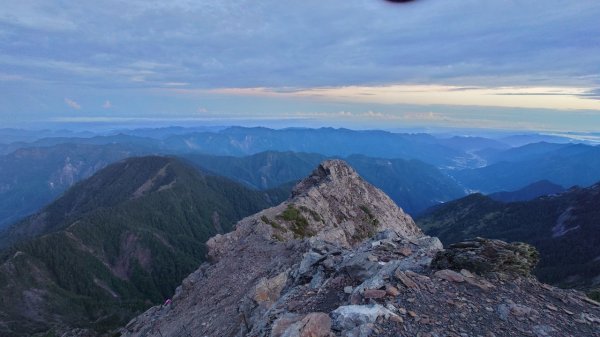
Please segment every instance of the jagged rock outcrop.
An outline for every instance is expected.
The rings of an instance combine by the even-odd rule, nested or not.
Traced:
[[[207,244],[209,248],[209,256],[215,261],[228,252],[237,249],[237,242],[251,235],[257,235],[271,241],[288,241],[294,239],[303,239],[322,240],[342,247],[349,248],[380,231],[388,229],[406,238],[417,238],[423,235],[410,216],[406,215],[385,193],[364,181],[354,170],[341,160],[330,160],[324,162],[307,178],[296,185],[290,200],[240,221],[234,232],[213,237]]]
[[[165,337],[228,336],[326,337],[407,336],[599,336],[600,307],[578,292],[561,290],[539,283],[533,278],[493,268],[483,276],[472,270],[431,269],[431,262],[443,248],[438,239],[423,235],[410,218],[380,191],[365,182],[342,161],[327,161],[320,165],[311,176],[297,185],[289,201],[238,222],[235,232],[212,238],[208,243],[211,260],[185,280],[170,304],[153,308],[129,323],[122,331],[123,336]],[[473,249],[470,254],[483,253]]]
[[[481,274],[493,272],[515,273],[526,276],[529,275],[538,262],[539,255],[536,249],[532,246],[525,243],[508,243],[498,240],[478,238],[449,245],[447,249],[438,253],[432,262],[432,267],[439,269],[448,269],[459,270],[464,269]]]

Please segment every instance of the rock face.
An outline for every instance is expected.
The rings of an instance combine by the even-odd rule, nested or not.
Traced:
[[[350,248],[381,231],[386,229],[406,238],[416,238],[424,236],[410,216],[406,215],[386,194],[363,180],[354,170],[341,160],[330,160],[322,163],[310,176],[299,183],[293,190],[292,198],[278,206],[261,212],[240,222],[235,231],[226,235],[218,235],[208,241],[210,257],[215,261],[230,250],[235,249],[238,241],[252,234],[261,235],[264,239],[284,242],[296,239],[322,240],[346,248]]]
[[[451,264],[441,270],[431,269],[432,260],[441,261],[443,247],[438,239],[424,236],[408,216],[380,191],[365,182],[343,161],[325,161],[306,179],[297,185],[289,201],[238,222],[235,232],[214,237],[208,243],[211,262],[204,265],[185,280],[169,305],[153,308],[129,323],[121,332],[123,336],[165,337],[228,336],[318,337],[417,336],[600,336],[598,321],[600,309],[578,292],[558,290],[516,273],[507,273],[501,268],[490,268],[483,277],[468,270],[452,271],[460,266]],[[484,250],[472,249],[470,255],[484,254]]]
[[[450,245],[446,250],[438,253],[432,263],[432,267],[440,269],[448,269],[459,270],[464,269],[481,274],[492,272],[516,273],[525,276],[529,275],[538,262],[539,259],[537,250],[530,245],[523,243],[508,243],[498,240],[493,240],[481,238],[475,238],[475,239]]]

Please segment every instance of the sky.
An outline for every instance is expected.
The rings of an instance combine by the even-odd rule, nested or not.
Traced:
[[[147,123],[185,125],[205,123],[306,126],[340,126],[362,128],[441,127],[587,132],[600,130],[600,2],[596,0],[418,0],[402,4],[381,0],[227,0],[131,0],[127,1],[4,0],[0,9],[0,126],[100,124],[105,123],[131,125]]]

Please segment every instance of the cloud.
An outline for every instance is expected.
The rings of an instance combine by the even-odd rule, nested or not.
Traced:
[[[426,122],[437,121],[449,121],[450,119],[449,117],[445,115],[440,113],[430,112],[407,112],[402,114],[402,118],[406,120]]]
[[[107,100],[103,103],[102,107],[105,109],[111,109],[113,107],[112,103],[108,100]]]
[[[580,95],[586,98],[600,100],[600,88],[595,88],[590,90]]]
[[[80,104],[77,102],[69,98],[65,98],[64,100],[65,104],[71,108],[76,110],[80,110],[82,108]]]
[[[198,113],[207,113],[208,111],[208,109],[204,107],[198,107],[197,110]]]
[[[190,84],[191,83],[181,82],[168,82],[163,84],[168,87],[175,87],[186,86]]]
[[[78,2],[63,8],[43,0],[21,1],[9,0],[9,5],[0,7],[0,21],[10,26],[11,33],[4,37],[5,46],[17,41],[19,47],[3,48],[4,55],[24,60],[20,70],[26,78],[32,75],[61,82],[83,81],[96,86],[119,85],[134,87],[185,83],[192,87],[303,87],[399,83],[440,83],[465,85],[498,84],[520,85],[543,82],[563,85],[572,81],[587,82],[600,80],[585,77],[597,72],[597,64],[600,6],[593,1],[531,0],[516,7],[512,1],[491,1],[483,5],[473,0],[416,2],[409,6],[394,6],[378,0],[350,0],[339,2],[310,0],[283,4],[278,0],[221,2],[207,0],[143,1],[127,1],[108,0],[97,4]],[[77,64],[93,72],[75,72],[66,67],[58,67],[57,62]],[[44,31],[42,44],[40,34],[31,34],[31,27]],[[357,29],[356,22],[369,22]],[[0,61],[0,69],[10,66]]]
[[[119,102],[119,110],[142,116],[186,114],[197,115],[198,98],[172,94],[177,90],[188,89],[187,93],[202,95],[202,103],[211,107],[211,115],[244,110],[248,118],[259,116],[264,111],[282,116],[293,109],[311,111],[346,111],[359,115],[370,111],[388,114],[398,105],[406,104],[408,110],[432,110],[429,106],[465,108],[498,107],[510,112],[525,107],[563,110],[588,109],[598,111],[599,92],[588,89],[600,87],[598,71],[600,4],[596,1],[548,0],[510,1],[417,1],[408,6],[395,6],[381,0],[307,1],[253,0],[220,1],[206,0],[108,0],[96,3],[76,1],[64,7],[56,0],[7,0],[6,6],[0,6],[0,75],[0,102],[0,119],[18,112],[33,120],[45,113],[61,110],[64,93],[89,101],[102,102],[108,97]],[[587,128],[596,118],[584,122],[571,118]],[[554,87],[576,91],[551,92]],[[382,116],[370,116],[374,120],[382,120]]]
[[[207,90],[181,89],[171,89],[170,92],[188,95],[199,95],[214,94],[234,96],[281,97],[294,97],[303,99],[355,103],[400,104],[475,106],[518,108],[530,108],[576,110],[600,110],[600,101],[594,99],[594,93],[591,88],[575,87],[465,87],[447,85],[393,84],[394,85],[322,87],[289,90],[287,89],[258,87],[254,88],[228,88]]]

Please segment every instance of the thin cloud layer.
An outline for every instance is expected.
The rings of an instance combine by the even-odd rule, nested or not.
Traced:
[[[386,86],[355,86],[333,87],[287,90],[282,90],[275,88],[232,88],[205,90],[193,90],[179,89],[172,92],[184,94],[210,93],[232,95],[242,95],[275,97],[280,96],[310,98],[320,100],[389,104],[451,105],[508,107],[517,108],[534,108],[576,110],[600,110],[600,101],[591,99],[593,92],[586,88],[568,87],[465,87],[442,85],[388,85]]]
[[[77,94],[86,113],[103,114],[105,97],[111,97],[111,111],[123,114],[185,112],[196,115],[201,99],[181,98],[168,106],[150,103],[157,94],[166,95],[174,89],[195,90],[266,88],[275,91],[315,92],[324,88],[360,87],[365,88],[420,85],[466,88],[519,88],[530,89],[556,87],[577,90],[578,103],[565,108],[557,97],[558,105],[523,105],[525,98],[507,94],[501,99],[520,103],[499,105],[497,96],[484,105],[512,107],[571,109],[596,109],[596,105],[581,102],[596,99],[600,81],[600,24],[600,3],[596,1],[545,0],[441,1],[437,0],[417,1],[407,5],[397,5],[381,0],[292,1],[260,0],[212,1],[206,0],[142,1],[65,2],[54,0],[6,0],[0,8],[0,91],[0,113],[6,116],[17,112],[29,118],[42,118],[72,106],[63,102],[64,96]],[[472,94],[471,98],[444,101],[439,104],[468,105],[478,97],[475,90],[465,90],[464,95]],[[205,108],[211,111],[227,111],[228,105],[216,98],[219,103]],[[235,110],[241,101],[234,96],[228,110]],[[425,104],[412,100],[396,101],[400,104]],[[383,99],[380,92],[371,93],[374,99]]]

